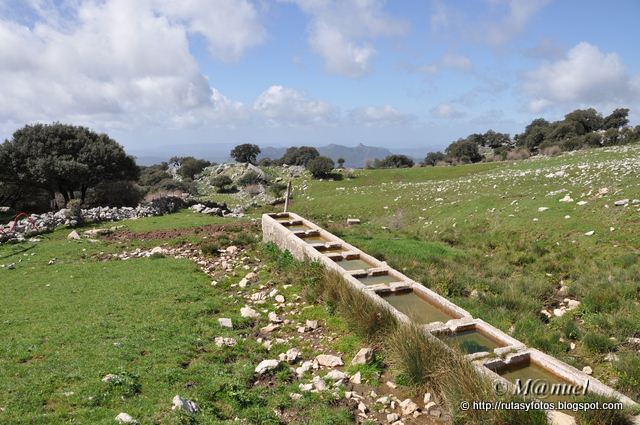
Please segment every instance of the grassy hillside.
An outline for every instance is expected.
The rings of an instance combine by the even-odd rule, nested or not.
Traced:
[[[340,181],[304,181],[297,184],[292,210],[317,221],[350,242],[456,302],[472,313],[524,341],[578,367],[591,366],[595,375],[637,399],[640,395],[640,359],[637,339],[640,335],[640,204],[632,201],[640,198],[640,146],[572,152],[558,157],[449,167],[373,170],[359,170],[355,179]],[[558,318],[552,312],[561,306],[564,298],[581,301],[579,307]],[[364,224],[347,228],[344,224],[346,217],[359,217]],[[629,199],[627,206],[615,206],[614,201]],[[544,309],[552,315],[549,319],[540,311]],[[567,194],[572,202],[560,202]]]

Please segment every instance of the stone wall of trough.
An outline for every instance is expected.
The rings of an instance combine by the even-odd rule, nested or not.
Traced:
[[[342,276],[346,284],[363,293],[375,303],[387,309],[401,322],[411,323],[411,319],[386,301],[380,294],[411,290],[420,295],[423,299],[454,317],[445,323],[436,322],[423,325],[426,334],[436,342],[448,346],[433,334],[447,332],[456,332],[474,329],[486,335],[503,346],[489,352],[474,353],[466,356],[480,372],[512,389],[512,384],[493,371],[518,362],[527,361],[537,365],[575,385],[584,385],[589,380],[589,392],[616,398],[627,405],[636,405],[634,401],[587,374],[538,350],[529,347],[479,318],[474,318],[465,310],[438,294],[390,267],[384,262],[378,260],[323,229],[312,222],[294,213],[263,214],[262,219],[263,241],[275,243],[281,250],[288,250],[297,260],[307,260],[320,262],[325,268]],[[392,283],[366,286],[356,278],[365,271],[346,271],[339,264],[340,257],[344,259],[351,258],[359,258],[374,266],[367,271],[371,274],[384,273],[394,278]],[[328,241],[324,243],[307,243],[302,236],[320,236]],[[309,227],[309,231],[291,231],[286,225],[303,225]],[[339,254],[326,254],[321,251],[341,246],[344,251]],[[288,223],[277,221],[287,219]]]

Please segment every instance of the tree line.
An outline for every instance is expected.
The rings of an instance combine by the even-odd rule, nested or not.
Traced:
[[[628,118],[629,108],[616,108],[611,114],[604,116],[592,107],[588,109],[578,109],[565,115],[562,120],[550,122],[542,118],[535,119],[525,127],[524,132],[511,138],[509,134],[489,130],[483,134],[476,133],[452,142],[443,152],[428,152],[422,164],[429,166],[440,164],[471,163],[489,160],[522,159],[534,154],[543,154],[552,155],[564,151],[570,151],[584,148],[622,145],[640,141],[640,126],[630,127]]]

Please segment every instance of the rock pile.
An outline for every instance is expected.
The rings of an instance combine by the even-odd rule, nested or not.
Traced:
[[[91,223],[109,221],[115,221],[162,215],[174,212],[183,205],[183,199],[176,197],[158,199],[148,202],[142,203],[136,207],[98,207],[81,210],[81,220],[85,223]],[[60,226],[66,225],[72,227],[78,225],[78,219],[70,218],[68,209],[63,209],[56,212],[49,212],[42,214],[32,214],[27,218],[20,219],[16,222],[10,222],[5,225],[0,225],[0,243],[9,242],[21,242],[33,235],[53,230]]]

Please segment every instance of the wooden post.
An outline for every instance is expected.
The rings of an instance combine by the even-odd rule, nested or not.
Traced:
[[[290,194],[292,186],[292,184],[290,180],[287,185],[286,194],[285,199],[284,212],[287,212],[288,210]]]

